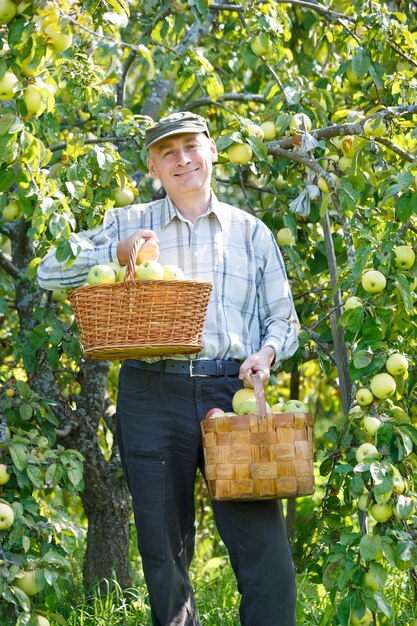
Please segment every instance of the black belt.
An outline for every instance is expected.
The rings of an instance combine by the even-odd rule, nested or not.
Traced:
[[[183,374],[193,377],[198,377],[215,376],[219,377],[224,376],[234,376],[238,375],[240,368],[240,362],[235,360],[223,360],[219,359],[215,360],[197,359],[183,360],[167,359],[154,362],[149,362],[137,360],[126,360],[125,363],[130,366],[149,371],[166,373]]]

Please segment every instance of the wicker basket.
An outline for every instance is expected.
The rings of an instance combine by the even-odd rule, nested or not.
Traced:
[[[258,406],[258,414],[218,417],[201,421],[206,478],[210,495],[213,500],[256,500],[294,497],[309,495],[314,492],[312,425],[312,415],[307,413],[267,414],[262,384],[258,376],[254,376],[255,390]]]
[[[68,298],[71,303],[80,332],[84,355],[91,359],[118,360],[159,356],[197,354],[202,348],[201,337],[212,286],[210,282],[186,280],[157,280],[141,281],[133,280],[136,255],[141,241],[139,240],[132,250],[126,272],[124,282],[80,287],[70,292]]]

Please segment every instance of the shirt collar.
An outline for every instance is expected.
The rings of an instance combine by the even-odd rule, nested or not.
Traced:
[[[163,199],[161,212],[162,212],[160,224],[162,231],[174,218],[182,219],[175,205],[170,198],[167,196]],[[212,190],[211,203],[206,214],[207,215],[213,213],[218,220],[223,230],[226,225],[225,212],[223,207]]]

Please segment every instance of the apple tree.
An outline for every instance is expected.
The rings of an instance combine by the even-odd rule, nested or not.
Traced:
[[[59,260],[70,263],[77,253],[70,233],[97,225],[112,207],[157,198],[163,191],[146,175],[144,129],[161,115],[186,108],[206,116],[220,152],[213,179],[216,193],[261,218],[276,234],[284,254],[301,323],[300,351],[284,365],[277,386],[292,377],[285,394],[301,393],[326,429],[317,436],[318,496],[315,507],[297,528],[295,547],[297,567],[326,588],[333,602],[328,619],[341,625],[370,622],[377,613],[390,620],[391,610],[383,585],[395,569],[416,580],[415,490],[417,369],[415,351],[417,332],[415,310],[417,270],[415,259],[417,192],[415,73],[417,19],[415,3],[335,0],[324,5],[302,0],[230,2],[147,0],[128,3],[123,0],[11,2],[0,0],[0,164],[2,365],[3,393],[19,385],[40,407],[41,457],[34,455],[26,441],[32,431],[11,414],[9,395],[3,410],[11,443],[2,437],[2,451],[12,478],[3,487],[6,503],[14,501],[18,489],[33,490],[38,508],[54,486],[78,488],[88,523],[84,570],[85,587],[115,574],[123,586],[130,584],[128,494],[120,470],[114,424],[118,364],[83,359],[78,330],[64,291],[43,292],[36,286],[36,266],[52,244]],[[59,469],[51,485],[43,473],[65,455],[79,463],[81,454],[88,471],[75,484]],[[6,528],[5,545],[12,552],[43,558],[30,537],[13,550]],[[27,615],[33,609],[12,594],[9,577],[3,592],[15,610]],[[14,445],[23,445],[20,463],[11,452]],[[40,469],[37,485],[29,478],[33,467]],[[30,467],[24,487],[17,479]]]

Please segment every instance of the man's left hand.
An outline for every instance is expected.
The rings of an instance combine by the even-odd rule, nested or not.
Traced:
[[[253,382],[251,376],[257,373],[260,377],[264,386],[268,385],[270,374],[270,367],[273,362],[275,357],[275,353],[272,347],[268,346],[264,346],[258,352],[251,355],[243,362],[240,368],[239,378],[244,381],[244,387],[253,387]]]

